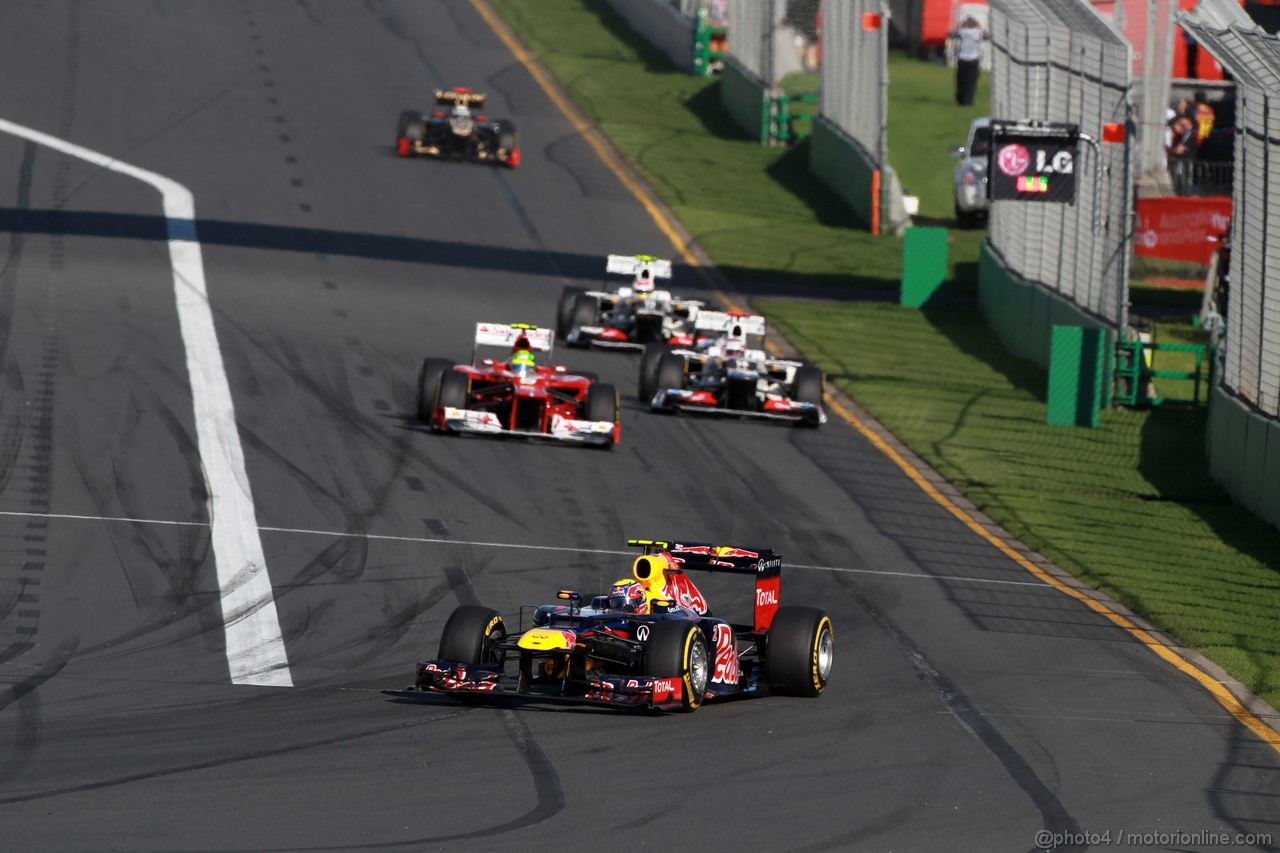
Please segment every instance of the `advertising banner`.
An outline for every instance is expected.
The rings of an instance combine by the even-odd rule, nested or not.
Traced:
[[[1220,238],[1230,232],[1232,205],[1232,198],[1224,196],[1200,197],[1165,196],[1141,199],[1135,201],[1136,215],[1134,239],[1134,253],[1139,256],[1188,261],[1207,266]]]

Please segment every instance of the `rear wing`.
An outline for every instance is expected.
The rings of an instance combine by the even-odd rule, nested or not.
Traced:
[[[486,99],[486,94],[472,92],[468,87],[456,87],[450,90],[434,89],[434,96],[438,104],[460,105],[470,107],[482,107]]]
[[[771,549],[747,548],[699,543],[679,543],[669,540],[629,539],[627,545],[641,548],[643,555],[666,553],[676,561],[680,569],[687,571],[723,572],[755,576],[754,629],[758,632],[768,632],[779,605],[782,558]]]
[[[672,275],[672,268],[670,260],[663,260],[647,255],[628,256],[614,255],[609,255],[607,260],[606,273],[628,275],[635,277],[642,277],[643,270],[648,269],[650,279],[662,278],[670,279]]]
[[[473,349],[473,365],[475,363],[479,347],[484,346],[511,348],[523,338],[527,343],[529,349],[549,353],[552,349],[554,336],[551,329],[540,328],[529,324],[501,324],[480,322],[476,326],[476,332]]]
[[[767,322],[763,316],[738,314],[716,311],[700,311],[695,322],[696,330],[720,333],[736,338],[744,339],[748,336],[764,337],[767,332]]]

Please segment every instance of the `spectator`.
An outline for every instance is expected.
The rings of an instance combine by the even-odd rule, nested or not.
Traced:
[[[1215,122],[1215,112],[1212,106],[1207,103],[1205,92],[1201,90],[1195,93],[1194,100],[1193,116],[1196,129],[1197,143],[1202,142],[1208,138],[1213,130]]]
[[[980,23],[973,16],[967,16],[953,35],[957,39],[956,100],[957,104],[964,106],[972,105],[978,81],[981,61],[983,54],[983,43],[987,36]]]
[[[1192,164],[1196,155],[1196,132],[1194,123],[1185,115],[1178,115],[1169,125],[1171,133],[1171,143],[1167,153],[1168,162],[1175,193],[1179,195],[1190,194],[1192,179]]]

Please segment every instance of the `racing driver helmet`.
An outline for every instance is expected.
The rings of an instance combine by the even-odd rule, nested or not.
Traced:
[[[610,609],[624,612],[641,613],[645,610],[646,597],[642,584],[629,577],[615,581],[609,596]]]
[[[536,374],[536,361],[533,352],[527,349],[518,349],[512,355],[509,362],[509,371],[519,377],[531,376]]]
[[[632,286],[633,292],[639,295],[647,295],[653,292],[654,288],[654,283],[651,271],[648,266],[643,266],[636,276]]]
[[[746,347],[742,340],[735,338],[727,338],[722,346],[721,353],[723,358],[730,361],[743,359],[746,355]]]

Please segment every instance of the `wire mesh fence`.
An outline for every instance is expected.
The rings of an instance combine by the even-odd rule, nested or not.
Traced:
[[[885,139],[888,31],[885,25],[889,11],[880,0],[822,0],[822,59],[820,69],[820,114],[863,147],[876,163],[883,164],[887,155]]]
[[[773,66],[775,22],[778,18],[774,0],[731,0],[728,6],[728,27],[730,35],[729,51],[731,56],[749,72],[767,85],[775,83]]]
[[[1273,200],[1280,198],[1280,41],[1243,19],[1213,14],[1213,9],[1179,15],[1181,24],[1234,76],[1236,87],[1236,124],[1232,223],[1230,237],[1229,289],[1221,381],[1228,389],[1270,418],[1280,417],[1280,207],[1273,212]]]
[[[993,120],[1071,123],[1098,145],[1082,145],[1076,161],[1076,200],[1072,205],[1022,201],[993,201],[990,213],[990,243],[1009,269],[1070,301],[1100,321],[1117,330],[1127,323],[1128,277],[1131,239],[1132,179],[1131,134],[1123,130],[1130,126],[1132,76],[1129,44],[1120,32],[1083,0],[991,0],[991,33],[993,60],[991,108]]]

